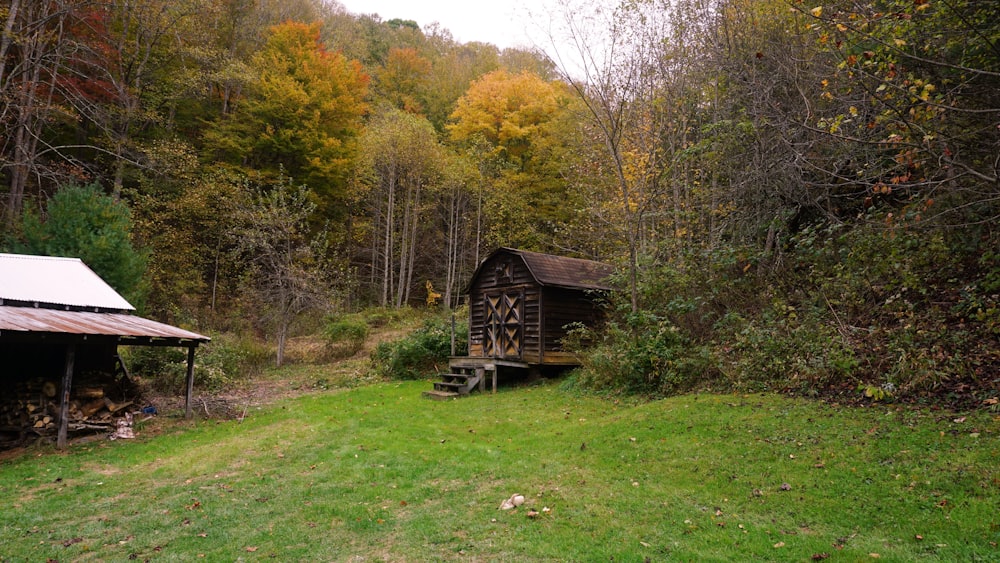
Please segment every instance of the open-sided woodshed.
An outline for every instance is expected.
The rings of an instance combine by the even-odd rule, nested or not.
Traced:
[[[187,383],[187,415],[191,413],[190,406],[195,348],[211,339],[203,335],[133,315],[134,308],[79,259],[9,254],[0,254],[0,432],[24,432],[25,427],[36,434],[56,433],[59,447],[65,446],[70,428],[70,418],[74,419],[74,429],[101,427],[92,417],[100,411],[115,414],[125,408],[114,388],[116,370],[120,367],[117,349],[119,345],[171,346],[188,348]]]
[[[537,370],[547,366],[570,367],[578,363],[574,355],[563,349],[562,342],[568,331],[567,326],[578,322],[592,327],[603,315],[598,303],[601,296],[611,289],[608,279],[614,270],[609,264],[594,261],[546,254],[509,248],[500,248],[484,260],[475,271],[467,290],[470,313],[468,357],[451,358],[450,371],[428,396],[435,398],[444,398],[467,393],[477,386],[484,389],[487,372],[491,375],[494,388],[499,369]]]

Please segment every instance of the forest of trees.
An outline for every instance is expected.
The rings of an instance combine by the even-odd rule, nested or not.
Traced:
[[[62,192],[110,201],[77,208],[112,214],[129,236],[127,258],[108,262],[132,269],[144,262],[145,275],[114,276],[148,316],[217,332],[261,332],[283,342],[300,316],[424,303],[432,287],[446,306],[458,306],[463,285],[488,251],[504,246],[603,260],[620,268],[607,326],[578,340],[588,343],[578,380],[592,387],[658,396],[700,386],[824,393],[838,390],[875,398],[941,396],[972,403],[994,400],[1000,388],[1000,23],[991,0],[623,0],[619,3],[563,0],[544,24],[557,50],[500,49],[485,43],[459,43],[441,26],[349,13],[334,0],[5,0],[0,6],[0,190],[0,246],[15,251],[58,252],[52,238],[71,236],[49,204]]]

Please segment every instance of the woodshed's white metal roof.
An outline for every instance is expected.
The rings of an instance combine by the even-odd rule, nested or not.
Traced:
[[[116,337],[120,344],[148,344],[187,345],[210,341],[209,337],[166,324],[133,315],[134,307],[79,259],[0,253],[0,337],[24,338],[28,335],[75,335],[85,337],[89,335]]]
[[[52,306],[59,306],[110,311],[135,311],[134,307],[78,258],[68,258],[0,253],[0,300]]]

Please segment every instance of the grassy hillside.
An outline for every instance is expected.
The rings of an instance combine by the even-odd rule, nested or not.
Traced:
[[[195,560],[352,560],[574,560],[820,560],[997,560],[1000,556],[1000,469],[995,462],[1000,445],[1000,419],[989,411],[966,416],[893,407],[844,408],[768,395],[687,395],[645,404],[623,404],[575,396],[550,383],[444,403],[420,399],[427,382],[406,382],[308,394],[251,410],[243,421],[151,421],[139,428],[137,441],[79,443],[64,454],[41,449],[0,461],[0,561]],[[525,505],[508,512],[497,508],[513,492],[525,495]]]

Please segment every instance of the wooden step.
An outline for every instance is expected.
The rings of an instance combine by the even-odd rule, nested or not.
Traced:
[[[422,394],[423,397],[428,398],[434,400],[446,400],[459,397],[460,395],[455,392],[436,390],[437,389],[430,391],[424,391]]]
[[[456,380],[467,381],[472,378],[476,377],[475,374],[456,374],[450,373],[452,374],[441,374],[441,377],[445,380]]]
[[[484,389],[486,371],[483,366],[452,365],[450,367],[452,371],[458,373],[447,373],[439,375],[442,381],[433,382],[434,392],[425,392],[425,396],[432,398],[438,398],[442,395],[446,398],[467,395],[478,389]]]

